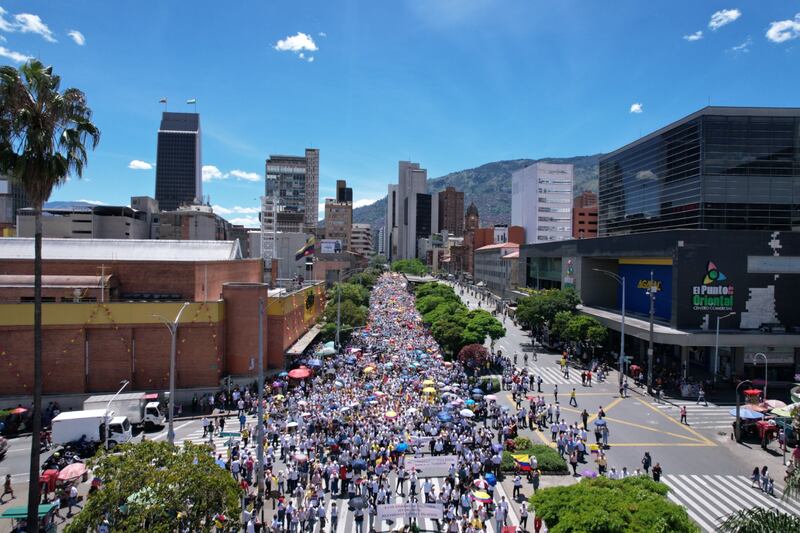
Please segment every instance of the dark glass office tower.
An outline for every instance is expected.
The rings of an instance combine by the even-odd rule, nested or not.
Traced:
[[[707,107],[601,158],[599,180],[599,235],[614,235],[680,228],[800,231],[800,108],[747,108]]]
[[[162,211],[173,211],[183,204],[189,204],[202,201],[201,136],[199,114],[164,112],[162,118],[158,136],[156,171],[156,189],[155,196]]]

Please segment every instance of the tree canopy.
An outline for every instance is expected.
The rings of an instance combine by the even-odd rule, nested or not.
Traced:
[[[209,532],[213,530],[213,517],[219,513],[224,514],[232,528],[237,528],[241,512],[238,485],[227,470],[216,465],[207,446],[187,443],[180,447],[174,447],[165,442],[146,441],[138,444],[123,444],[112,453],[102,453],[89,462],[95,475],[104,481],[102,487],[89,497],[84,507],[67,527],[67,533],[94,531],[107,517],[112,531],[127,532],[173,532],[179,524],[187,530]]]
[[[327,299],[329,303],[336,304],[340,290],[341,292],[341,296],[342,302],[349,300],[356,304],[365,306],[368,305],[370,293],[369,289],[362,284],[353,282],[346,283],[337,283],[329,290]]]
[[[580,532],[593,533],[629,533],[638,532],[669,533],[698,532],[699,528],[690,520],[684,508],[666,499],[668,487],[645,476],[634,476],[619,480],[613,480],[603,477],[582,480],[574,485],[554,487],[538,491],[530,499],[530,503],[552,533]]]
[[[485,346],[481,344],[469,344],[460,349],[458,356],[458,360],[465,368],[472,369],[480,368],[485,364],[489,354]]]
[[[516,315],[519,322],[525,327],[534,331],[540,331],[545,327],[549,327],[553,322],[557,314],[563,311],[574,312],[580,301],[576,291],[570,287],[566,289],[547,289],[533,292],[530,296],[524,297],[519,300]]]
[[[391,267],[393,272],[400,272],[417,276],[425,275],[428,271],[428,268],[418,259],[404,259],[400,260],[392,261]]]

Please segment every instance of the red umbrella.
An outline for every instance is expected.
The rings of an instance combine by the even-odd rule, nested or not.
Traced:
[[[22,414],[28,411],[26,408],[21,407],[17,407],[17,408],[12,409],[8,412],[11,414],[17,415]]]
[[[760,389],[747,389],[743,391],[745,395],[757,395],[761,393]]]
[[[311,374],[310,369],[303,367],[299,367],[301,368],[294,369],[289,372],[289,377],[296,379],[304,379],[308,378]]]
[[[87,470],[85,464],[81,463],[74,463],[67,466],[59,472],[58,477],[59,480],[66,481],[72,480],[82,476]]]

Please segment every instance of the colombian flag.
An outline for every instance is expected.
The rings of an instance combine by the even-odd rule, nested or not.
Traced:
[[[512,456],[517,466],[520,470],[524,472],[532,470],[530,465],[529,456],[525,454],[516,454]]]
[[[309,236],[304,246],[296,252],[295,259],[297,262],[304,257],[314,254],[315,240],[313,236]]]

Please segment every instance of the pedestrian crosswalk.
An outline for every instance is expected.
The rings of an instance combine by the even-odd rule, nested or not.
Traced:
[[[680,421],[680,411],[682,406],[686,406],[687,416],[687,422],[689,426],[695,429],[716,431],[717,430],[731,430],[733,418],[730,414],[731,406],[721,406],[709,402],[707,406],[703,403],[697,404],[696,401],[686,400],[670,400],[670,403],[658,403],[654,405],[665,413],[679,421]]]
[[[661,480],[671,489],[668,495],[670,500],[686,508],[689,515],[704,531],[711,532],[718,530],[719,520],[736,511],[757,506],[770,509],[774,508],[800,517],[800,504],[794,501],[782,500],[781,495],[776,487],[775,496],[768,495],[753,486],[751,481],[747,476],[727,475],[698,475],[682,474],[663,476]]]
[[[539,366],[534,362],[529,362],[527,368],[529,373],[533,373],[534,376],[542,376],[542,385],[555,385],[553,384],[564,385],[570,384],[572,385],[581,384],[581,371],[573,368],[569,369],[568,377],[564,377],[564,374],[560,367],[555,365],[543,366]],[[524,363],[520,360],[517,368],[524,368]],[[593,384],[596,384],[595,378],[593,375]]]
[[[351,533],[360,531],[367,532],[385,533],[399,531],[415,522],[421,532],[433,532],[446,531],[447,521],[447,512],[445,508],[445,517],[441,521],[429,518],[412,519],[408,518],[399,518],[392,520],[383,520],[379,521],[375,515],[370,513],[368,509],[364,509],[363,520],[359,528],[354,511],[348,508],[348,499],[332,497],[328,494],[324,500],[325,513],[324,528],[318,516],[306,523],[306,530],[315,533]],[[502,525],[509,526],[516,526],[520,524],[517,511],[509,504],[509,514],[504,524],[498,524],[494,516],[487,517],[485,532],[490,533],[502,533]],[[401,495],[394,491],[388,503],[395,504],[410,503],[408,492],[409,484],[405,483],[406,495]],[[429,478],[433,487],[433,494],[438,494],[444,485],[445,478]],[[504,496],[507,502],[509,498],[499,483],[495,488],[494,499],[496,505]],[[422,479],[417,489],[417,498],[420,503],[424,503],[425,497],[422,491]],[[301,504],[295,498],[291,498],[292,505],[297,509]],[[337,516],[335,524],[333,518],[334,502],[337,510]],[[473,510],[477,506],[473,503]],[[271,516],[267,523],[271,521]]]
[[[197,428],[179,440],[183,441],[190,441],[196,444],[204,444],[213,443],[213,448],[220,451],[224,450],[228,445],[229,441],[234,445],[240,442],[240,437],[220,436],[220,429],[218,423],[218,419],[215,415],[214,419],[215,425],[215,433],[213,437],[209,435],[203,435],[203,430],[202,425],[197,424]],[[225,418],[224,433],[239,433],[240,425],[236,416],[230,416]],[[251,429],[256,428],[257,416],[248,414],[246,423]],[[234,410],[233,415],[237,415]]]

